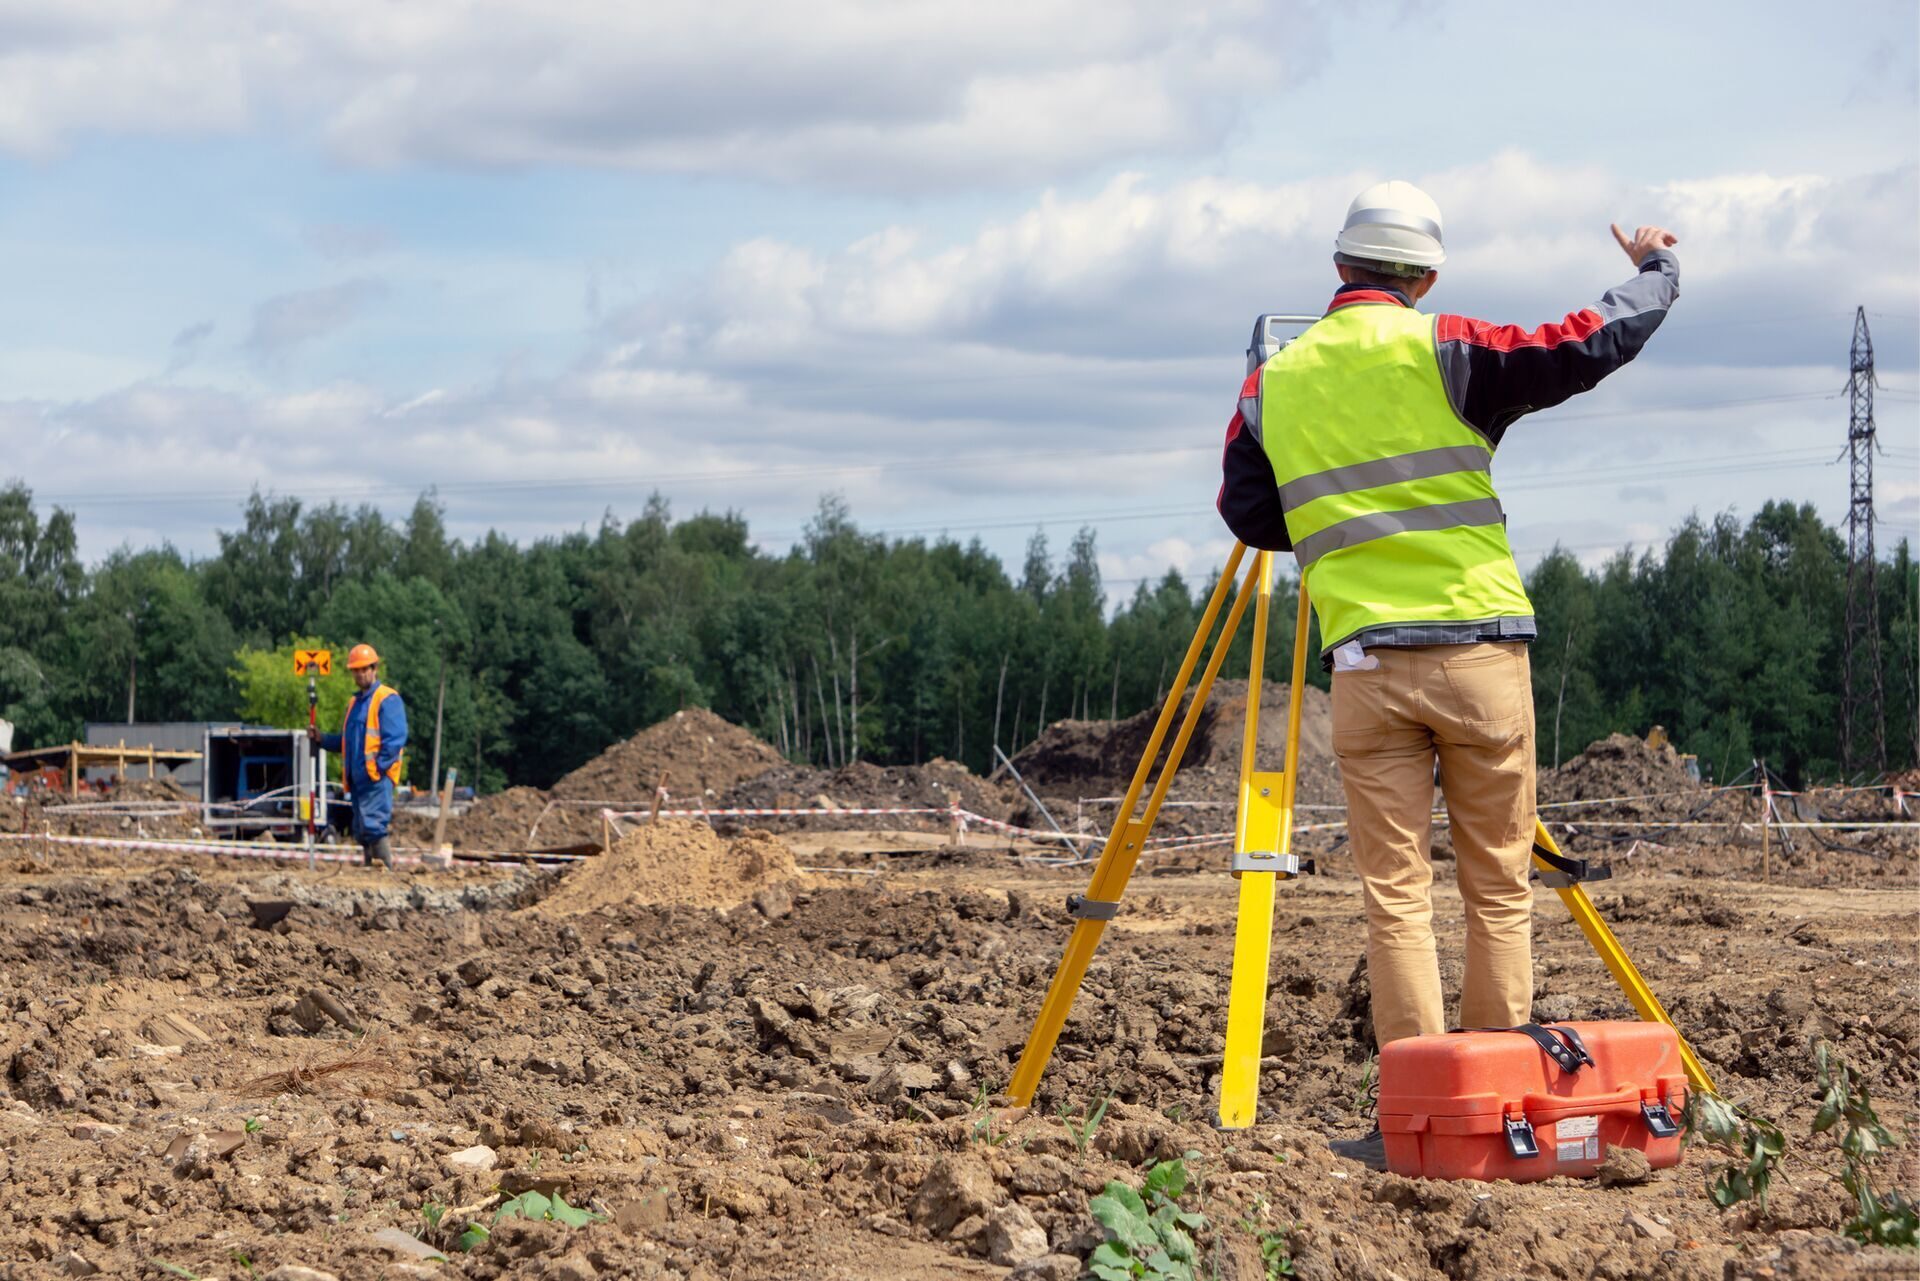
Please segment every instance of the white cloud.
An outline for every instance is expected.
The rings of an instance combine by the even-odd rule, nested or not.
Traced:
[[[673,299],[653,298],[609,322],[640,358],[746,371],[878,343],[908,353],[935,343],[985,345],[1017,363],[1045,353],[1140,360],[1230,351],[1260,310],[1317,310],[1337,283],[1330,262],[1332,236],[1350,193],[1370,177],[1356,172],[1269,186],[1208,177],[1163,185],[1126,173],[1085,198],[1043,195],[1032,207],[957,244],[925,247],[911,228],[891,227],[829,255],[763,238],[740,246]],[[1689,360],[1765,364],[1804,359],[1814,317],[1854,303],[1908,312],[1920,282],[1920,167],[1844,179],[1735,175],[1646,188],[1594,169],[1559,168],[1513,152],[1481,163],[1419,177],[1446,210],[1451,255],[1429,305],[1535,324],[1587,303],[1632,271],[1606,231],[1609,221],[1664,221],[1682,238],[1683,298],[1673,315]],[[969,357],[948,347],[943,358],[964,364]],[[1664,333],[1656,351],[1676,357]]]
[[[87,401],[0,405],[0,429],[24,443],[14,460],[48,494],[77,496],[89,539],[169,521],[197,533],[215,525],[249,484],[398,505],[437,482],[460,534],[496,525],[520,534],[574,527],[609,505],[627,515],[657,486],[685,510],[707,504],[747,512],[758,535],[796,531],[821,491],[842,490],[865,525],[920,532],[990,530],[989,543],[1017,561],[1019,542],[1042,519],[1061,543],[1082,520],[1102,527],[1103,568],[1116,580],[1155,576],[1169,564],[1198,577],[1217,563],[1225,538],[1208,511],[1217,482],[1217,448],[1241,373],[1240,349],[1256,310],[1317,308],[1332,289],[1332,226],[1365,173],[1271,185],[1124,176],[1083,197],[1052,196],[946,244],[909,225],[878,228],[831,253],[764,238],[739,244],[683,281],[607,318],[594,346],[563,372],[376,391],[346,382],[281,394],[151,385]],[[1533,323],[1579,305],[1629,272],[1604,225],[1629,211],[1671,222],[1686,237],[1684,298],[1643,361],[1577,403],[1530,420],[1503,447],[1500,472],[1519,545],[1536,554],[1559,541],[1587,554],[1662,531],[1693,507],[1711,513],[1763,493],[1820,499],[1830,515],[1843,493],[1826,461],[1839,443],[1838,366],[1855,295],[1906,312],[1920,261],[1912,170],[1855,179],[1713,177],[1656,189],[1514,155],[1417,178],[1442,195],[1453,251],[1436,305]],[[291,295],[263,304],[261,329],[284,347],[325,333],[356,313],[338,299]],[[100,495],[138,490],[220,496],[186,509]],[[1889,399],[1882,430],[1910,429],[1914,407]],[[1887,207],[1864,213],[1852,207],[1871,192]]]
[[[1247,95],[1303,78],[1320,60],[1323,16],[1309,4],[1240,0],[1199,11],[1142,0],[990,0],[963,6],[927,0],[824,0],[772,7],[729,0],[576,3],[350,0],[319,6],[288,0],[69,0],[54,14],[0,21],[0,148],[43,153],[93,129],[167,133],[230,132],[308,120],[340,156],[364,165],[604,165],[893,191],[966,184],[1013,185],[1096,169],[1118,158],[1209,151],[1228,134]]]

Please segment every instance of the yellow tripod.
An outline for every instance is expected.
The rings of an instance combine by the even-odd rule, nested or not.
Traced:
[[[1276,882],[1297,877],[1301,864],[1291,851],[1301,709],[1309,635],[1309,600],[1302,584],[1295,627],[1286,747],[1282,772],[1264,772],[1253,769],[1272,589],[1273,553],[1256,551],[1209,652],[1208,643],[1249,549],[1236,543],[1210,598],[1130,782],[1085,894],[1069,896],[1068,905],[1076,924],[1008,1089],[1016,1106],[1030,1104],[1108,922],[1115,918],[1124,891],[1195,731],[1225,656],[1250,603],[1254,608],[1254,630],[1241,758],[1232,867],[1240,883],[1219,1115],[1223,1128],[1245,1128],[1255,1117]],[[1642,1019],[1673,1025],[1673,1021],[1594,907],[1582,884],[1591,875],[1585,862],[1564,856],[1544,826],[1536,820],[1534,859],[1542,883],[1554,889]],[[1157,776],[1154,768],[1203,652],[1207,660]],[[1715,1092],[1707,1073],[1676,1029],[1687,1074],[1694,1088]]]

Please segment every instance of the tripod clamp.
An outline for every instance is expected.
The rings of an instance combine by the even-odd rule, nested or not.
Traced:
[[[1119,901],[1107,901],[1092,899],[1080,894],[1070,894],[1065,902],[1069,917],[1081,920],[1094,920],[1109,921],[1116,918],[1120,905]]]
[[[1298,877],[1302,869],[1302,860],[1298,854],[1264,850],[1234,851],[1231,861],[1231,871],[1235,873],[1253,872],[1260,873],[1271,873],[1288,878]]]

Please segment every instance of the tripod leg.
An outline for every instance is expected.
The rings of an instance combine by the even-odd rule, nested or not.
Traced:
[[[1252,1125],[1257,1111],[1259,1067],[1269,980],[1273,915],[1277,881],[1295,876],[1298,866],[1290,851],[1298,766],[1298,743],[1310,614],[1304,583],[1300,589],[1289,697],[1288,736],[1282,774],[1254,771],[1267,624],[1271,598],[1270,555],[1263,553],[1243,743],[1234,860],[1240,885],[1219,1110],[1221,1128],[1236,1129]]]
[[[1583,886],[1577,882],[1564,886],[1556,886],[1555,890],[1598,955],[1643,1020],[1663,1023],[1675,1029],[1684,1066],[1690,1083],[1696,1088],[1712,1094],[1718,1094],[1711,1079],[1686,1040],[1595,907]],[[1535,843],[1558,857],[1561,852],[1545,826],[1536,819]],[[1555,870],[1536,856],[1535,862],[1540,871],[1550,872]]]
[[[1137,820],[1132,814],[1155,762],[1246,550],[1243,544],[1236,544],[1199,624],[1135,772],[1084,897],[1069,900],[1076,918],[1073,934],[1051,984],[1007,1091],[1017,1106],[1030,1104],[1108,921],[1112,918],[1190,739],[1198,725],[1215,678],[1252,594],[1254,570],[1250,569],[1213,647],[1144,811]]]

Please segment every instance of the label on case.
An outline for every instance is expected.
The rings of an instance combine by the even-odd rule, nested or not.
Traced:
[[[1566,1117],[1555,1124],[1555,1159],[1561,1163],[1599,1160],[1598,1117],[1594,1116]]]

